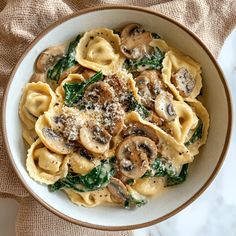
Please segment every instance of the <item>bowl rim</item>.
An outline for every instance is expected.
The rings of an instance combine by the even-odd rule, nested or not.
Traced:
[[[92,7],[80,10],[64,17],[51,24],[38,35],[29,45],[23,53],[10,74],[4,94],[1,112],[3,132],[3,138],[8,155],[15,172],[23,185],[33,198],[39,202],[43,206],[51,212],[69,222],[89,228],[108,231],[119,231],[136,229],[150,226],[161,222],[173,216],[182,210],[198,198],[209,186],[215,178],[221,167],[226,156],[232,134],[232,100],[229,88],[228,87],[227,82],[221,69],[218,63],[211,52],[198,36],[189,29],[175,20],[159,12],[142,7],[126,5],[108,5]],[[111,226],[99,225],[77,220],[63,214],[36,195],[26,182],[16,165],[12,154],[10,148],[7,136],[6,119],[6,106],[9,90],[18,67],[35,44],[54,28],[66,21],[84,14],[97,11],[108,10],[111,9],[119,9],[139,11],[154,15],[164,19],[174,24],[186,32],[193,38],[194,38],[207,54],[217,70],[224,88],[227,100],[228,110],[228,124],[224,146],[216,166],[209,178],[197,192],[193,196],[178,207],[177,208],[161,217],[142,223],[124,226]]]

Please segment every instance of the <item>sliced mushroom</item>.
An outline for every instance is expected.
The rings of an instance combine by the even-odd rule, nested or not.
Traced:
[[[122,173],[126,176],[133,179],[137,179],[141,177],[148,170],[149,166],[149,158],[150,160],[155,158],[157,154],[157,148],[155,142],[150,139],[146,137],[140,136],[129,136],[119,145],[116,151],[116,155],[119,162],[119,168]]]
[[[60,85],[61,83],[64,79],[68,77],[68,75],[74,73],[78,72],[81,68],[82,67],[78,64],[76,65],[75,65],[62,72],[62,73],[58,82]]]
[[[50,128],[47,127],[42,129],[42,133],[40,134],[38,133],[39,136],[44,144],[51,150],[59,154],[67,154],[72,152],[73,150],[73,146],[72,146],[68,143],[66,143],[64,139],[61,135]]]
[[[114,90],[117,96],[118,95],[122,95],[123,91],[127,89],[127,85],[125,80],[119,77],[118,75],[114,74],[112,75],[107,76],[104,80],[104,82],[108,83]]]
[[[155,112],[151,112],[151,114],[149,120],[150,122],[156,124],[158,126],[162,126],[164,121],[163,118],[159,117]]]
[[[100,104],[100,105],[106,103],[104,102],[112,101],[113,97],[113,94],[112,89],[110,85],[104,82],[100,81],[90,85],[86,90],[84,96],[84,101],[88,101],[92,103],[93,104],[97,103]]]
[[[96,74],[96,72],[92,70],[84,68],[81,72],[82,75],[86,80],[90,78],[94,75]]]
[[[46,77],[44,73],[38,73],[36,72],[31,76],[30,81],[31,82],[35,82],[36,83],[40,81],[42,82],[46,82]]]
[[[162,90],[164,86],[160,78],[161,76],[160,72],[153,70],[147,70],[149,71],[144,71],[135,79],[136,83],[136,87],[138,88],[138,92],[142,99],[143,104],[148,107],[151,108],[153,107],[154,101],[156,97]]]
[[[36,68],[38,72],[43,73],[44,73],[52,66],[63,56],[64,52],[64,48],[59,46],[54,46],[56,47],[52,47],[48,48],[41,53],[36,62]]]
[[[126,137],[132,135],[144,136],[149,138],[155,142],[156,144],[160,141],[159,140],[156,134],[155,130],[154,130],[150,127],[145,125],[138,122],[134,122],[129,124],[123,134]]]
[[[88,151],[99,154],[103,154],[105,152],[109,149],[110,139],[111,141],[111,136],[104,128],[99,126],[95,124],[91,124],[87,126],[83,126],[80,130],[80,141],[81,143]]]
[[[169,93],[165,92],[161,92],[156,98],[155,103],[155,110],[158,116],[159,116],[165,120],[166,121],[173,121],[176,117],[176,113],[174,109],[172,101],[173,101],[173,96]]]
[[[108,185],[108,189],[111,195],[112,200],[115,202],[119,203],[123,203],[127,200],[129,199],[129,193],[127,189],[123,183],[118,179],[113,177],[111,177],[110,180],[110,184]]]
[[[119,134],[122,130],[124,126],[124,111],[119,102],[113,102],[111,103],[106,103],[104,107],[104,112],[102,116],[103,120],[103,124],[106,130],[113,136],[115,136]]]
[[[187,69],[182,67],[176,73],[172,75],[171,81],[175,86],[180,93],[180,95],[184,97],[188,97],[192,92],[195,86],[195,81],[194,79]]]
[[[145,55],[150,53],[152,49],[149,45],[152,39],[151,33],[150,32],[146,32],[142,26],[139,24],[133,23],[124,27],[124,28],[121,33],[121,43],[120,47],[121,51],[124,55],[125,56],[130,59],[137,59],[141,58]]]

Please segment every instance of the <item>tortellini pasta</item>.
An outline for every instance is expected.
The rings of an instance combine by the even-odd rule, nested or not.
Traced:
[[[201,68],[199,64],[195,62],[192,58],[173,51],[168,51],[165,56],[163,63],[162,76],[165,83],[170,89],[176,98],[181,101],[184,100],[190,100],[195,98],[199,95],[202,85]]]
[[[21,99],[19,113],[20,117],[23,123],[30,129],[34,128],[35,123],[39,117],[41,115],[55,104],[56,100],[55,94],[54,93],[51,89],[48,84],[40,82],[36,82],[38,83],[28,83],[25,87],[23,93],[23,95]]]
[[[46,148],[42,143],[40,139],[37,139],[31,146],[29,150],[27,155],[26,166],[30,176],[35,180],[41,183],[49,184],[53,184],[54,183],[58,180],[66,176],[68,171],[68,158],[62,155],[51,152],[50,149]]]
[[[209,115],[203,104],[197,99],[202,87],[201,66],[191,58],[185,55],[170,45],[156,34],[145,30],[142,26],[136,23],[130,23],[119,32],[105,28],[94,29],[79,35],[70,43],[57,46],[46,49],[36,61],[36,70],[33,77],[40,72],[37,82],[28,83],[24,89],[19,108],[19,114],[23,124],[22,135],[29,147],[26,162],[26,167],[30,177],[40,183],[48,185],[49,191],[54,192],[62,189],[70,200],[78,206],[93,207],[104,204],[120,205],[126,208],[132,208],[144,205],[148,198],[159,195],[168,187],[184,182],[187,177],[189,165],[198,153],[201,146],[206,143],[209,125]]]
[[[90,207],[94,207],[98,205],[106,203],[110,203],[112,202],[109,191],[108,192],[107,188],[103,188],[105,189],[101,189],[90,192],[77,192],[69,189],[65,189],[65,191],[72,202],[80,206]]]
[[[76,60],[84,67],[92,69],[96,71],[101,71],[105,74],[111,74],[115,73],[120,70],[124,61],[124,58],[120,52],[120,48],[119,47],[120,43],[120,39],[118,35],[114,34],[113,31],[105,28],[100,29],[92,30],[84,34],[78,45],[76,49]]]

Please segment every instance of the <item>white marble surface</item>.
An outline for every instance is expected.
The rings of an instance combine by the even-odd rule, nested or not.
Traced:
[[[193,203],[178,214],[171,218],[157,225],[150,227],[134,231],[134,236],[236,236],[236,159],[234,147],[236,146],[236,128],[234,128],[231,143],[227,157],[219,174],[209,188]],[[219,62],[222,67],[227,79],[232,92],[234,108],[236,104],[236,92],[234,96],[232,91],[236,91],[236,29],[235,29],[226,41],[219,56]],[[18,207],[18,205],[14,200],[6,199],[0,199],[0,236],[14,236],[15,234],[14,226]],[[236,123],[236,115],[233,122]]]

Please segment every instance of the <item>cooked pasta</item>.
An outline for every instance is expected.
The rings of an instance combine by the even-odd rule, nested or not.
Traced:
[[[141,206],[147,202],[148,198],[159,195],[170,186],[183,183],[187,179],[189,165],[198,153],[201,146],[206,143],[209,125],[209,115],[203,104],[197,99],[202,87],[201,66],[190,57],[171,46],[156,34],[145,30],[141,25],[133,23],[125,26],[120,32],[105,28],[94,29],[80,34],[68,45],[64,44],[47,49],[38,57],[33,77],[38,74],[37,82],[30,82],[25,85],[19,107],[19,115],[22,122],[22,136],[29,147],[26,162],[26,168],[31,178],[42,184],[48,185],[49,191],[54,192],[62,189],[71,201],[79,206],[94,207],[103,204],[118,205],[130,208]]]

